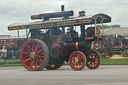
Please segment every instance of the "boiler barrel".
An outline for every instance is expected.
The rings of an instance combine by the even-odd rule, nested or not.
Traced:
[[[91,44],[90,43],[90,42],[85,41],[81,41],[79,42],[69,43],[67,44],[70,50],[71,49],[78,49],[76,50],[83,49],[90,49]]]

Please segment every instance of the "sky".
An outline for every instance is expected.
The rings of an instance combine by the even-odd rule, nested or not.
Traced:
[[[122,26],[120,27],[128,27],[128,0],[0,0],[0,35],[10,35],[15,36],[17,35],[17,31],[8,31],[8,29],[7,27],[11,24],[15,23],[28,22],[33,22],[30,18],[31,15],[36,14],[52,12],[59,12],[61,9],[61,5],[65,5],[65,11],[73,10],[75,14],[74,16],[78,16],[78,12],[82,10],[84,10],[86,13],[86,15],[93,15],[99,13],[104,13],[112,17],[112,22],[107,25],[109,25],[118,24]],[[22,30],[20,36],[24,35],[26,33],[23,31]]]

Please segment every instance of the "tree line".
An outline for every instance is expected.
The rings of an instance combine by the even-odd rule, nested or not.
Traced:
[[[105,29],[116,28],[120,28],[121,26],[117,24],[118,25],[103,25],[104,30]],[[98,28],[102,29],[102,25],[97,25],[97,29]]]

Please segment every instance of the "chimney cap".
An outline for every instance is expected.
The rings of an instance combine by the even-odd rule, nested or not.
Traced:
[[[79,13],[87,13],[84,11],[79,11]]]
[[[79,11],[79,16],[85,16],[85,13],[87,12],[83,11]]]

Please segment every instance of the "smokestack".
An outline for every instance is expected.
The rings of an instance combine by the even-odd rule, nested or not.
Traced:
[[[64,5],[61,5],[61,11],[64,11]]]

